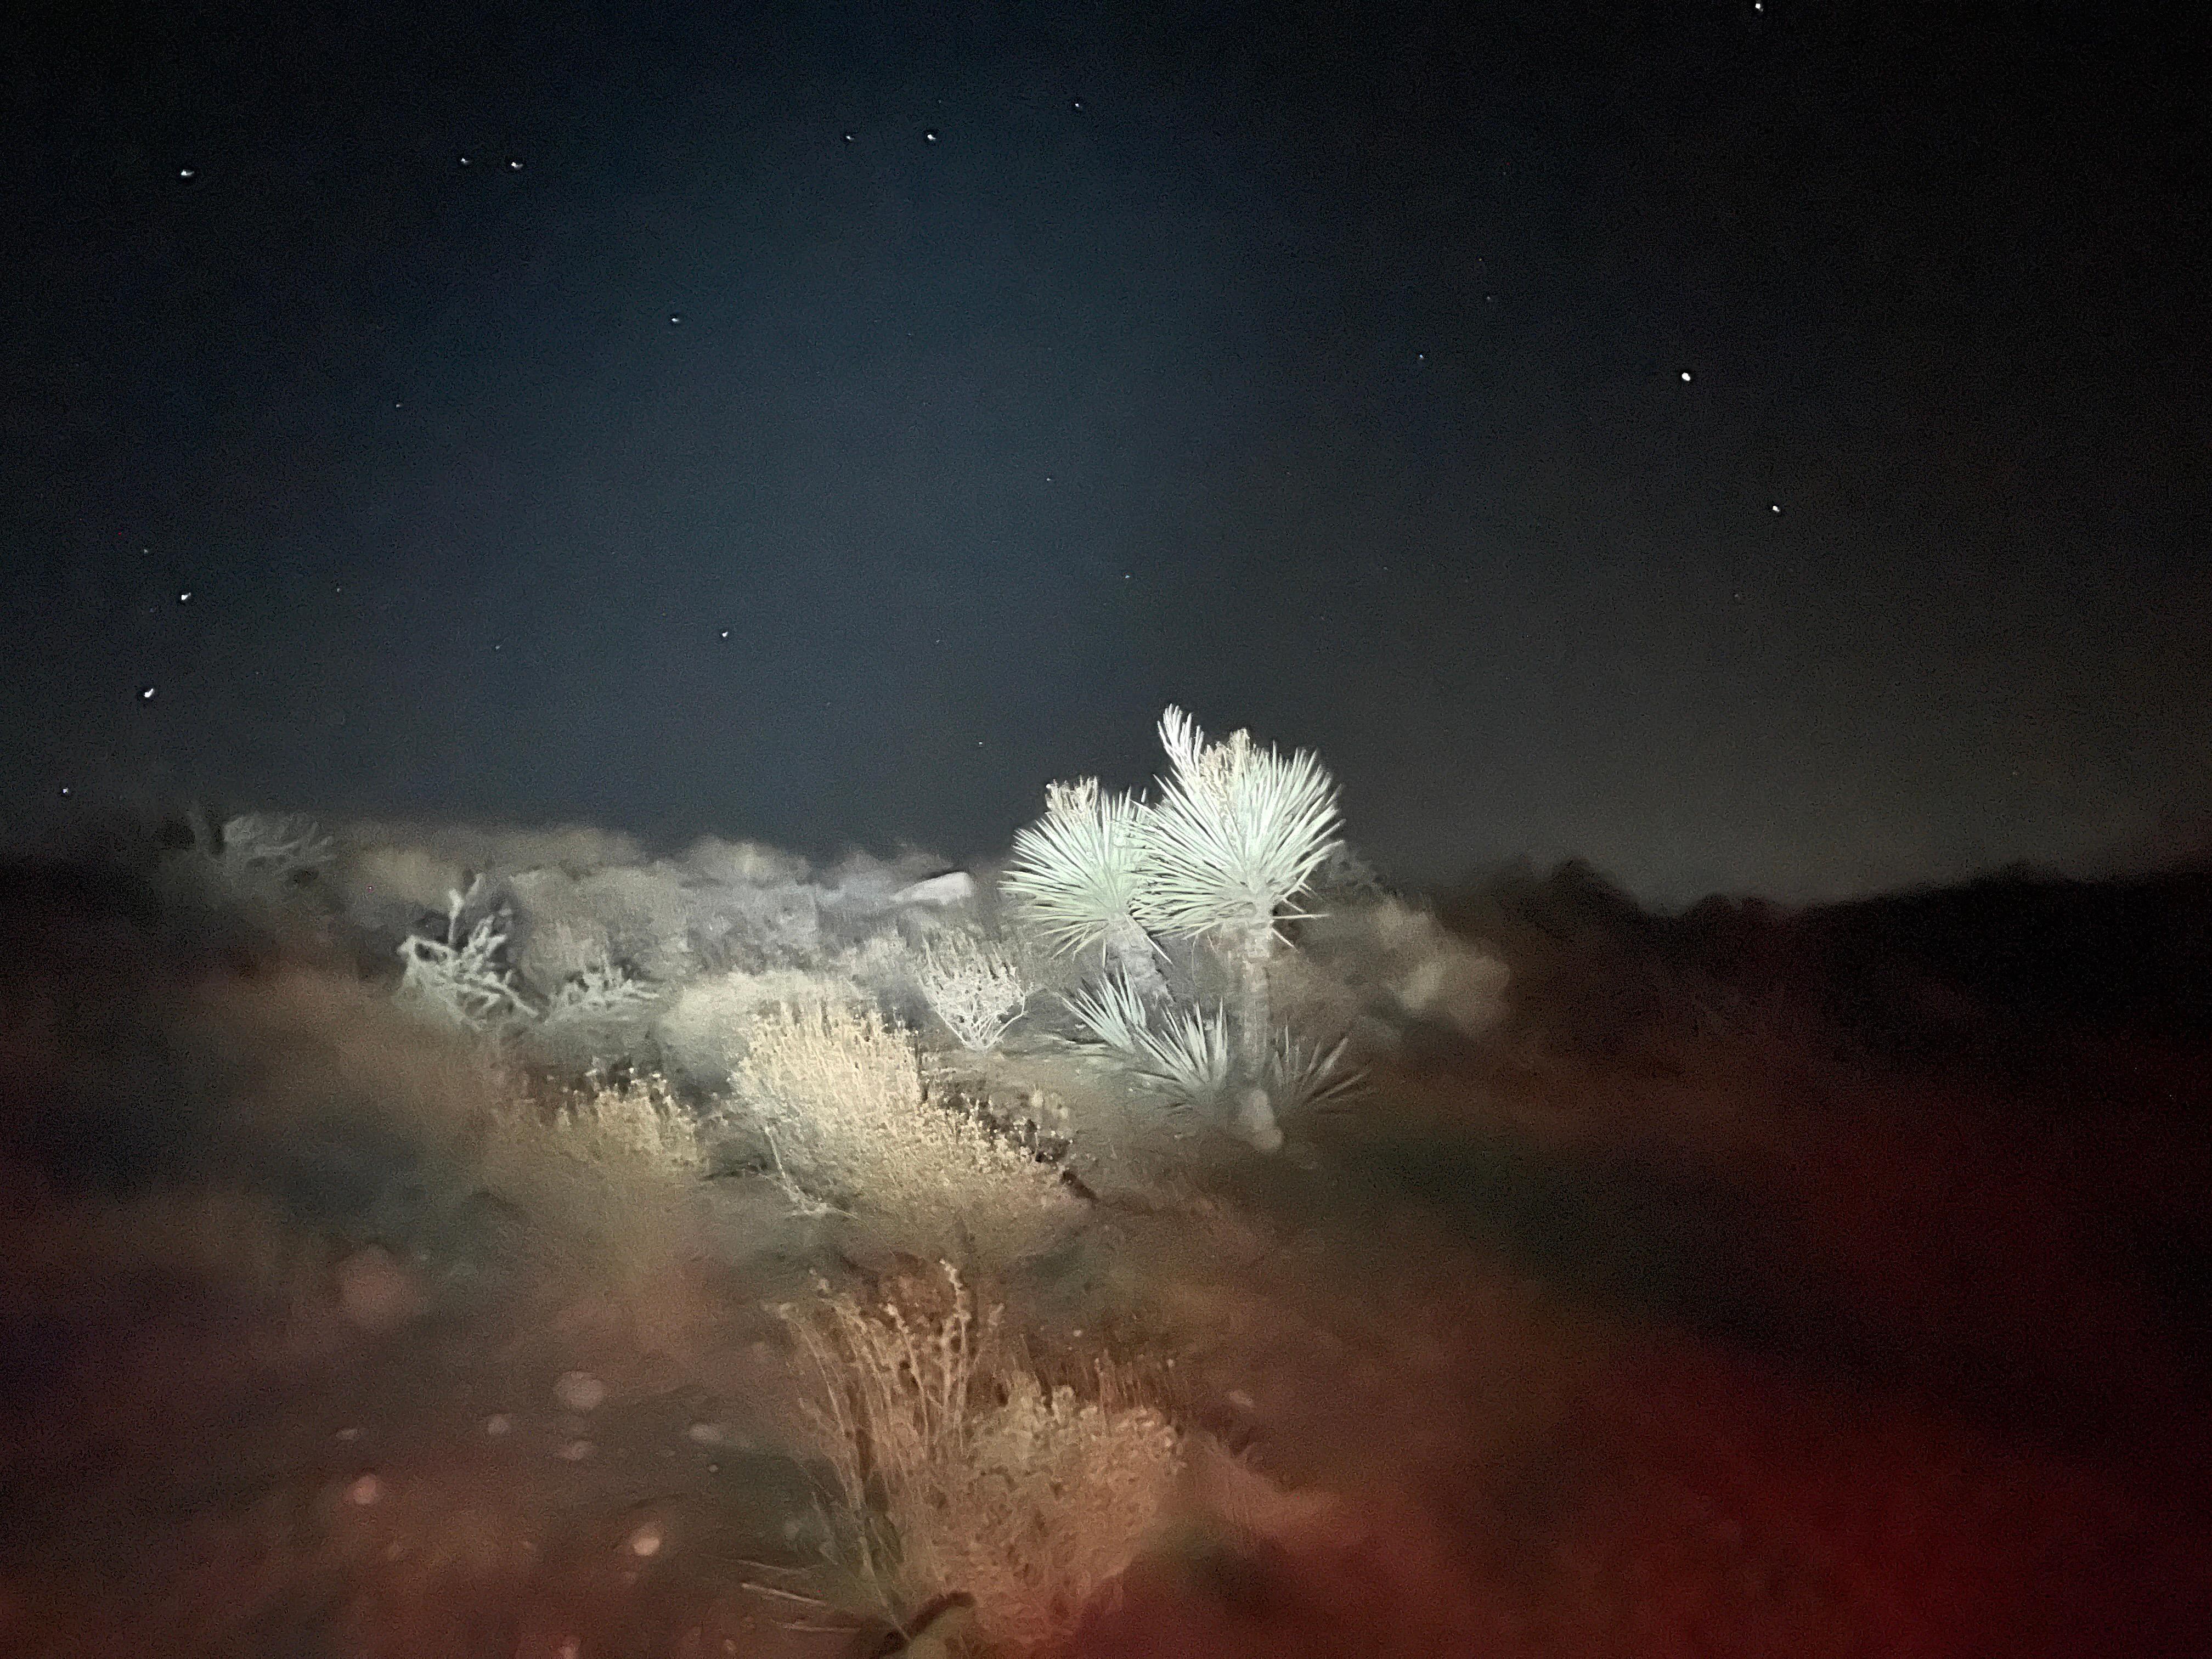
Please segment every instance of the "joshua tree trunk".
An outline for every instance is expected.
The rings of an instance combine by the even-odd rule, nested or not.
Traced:
[[[1166,996],[1167,988],[1156,963],[1154,944],[1149,933],[1132,918],[1124,915],[1109,927],[1105,940],[1110,963],[1125,975],[1134,989],[1148,1003]]]
[[[1271,916],[1246,924],[1227,941],[1236,972],[1239,1006],[1236,1033],[1240,1073],[1237,1114],[1237,1130],[1258,1150],[1271,1152],[1279,1149],[1284,1140],[1267,1090],[1267,1056],[1272,1011],[1268,970],[1273,944]]]

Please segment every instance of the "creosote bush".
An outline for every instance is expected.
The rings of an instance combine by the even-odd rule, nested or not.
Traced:
[[[815,1389],[805,1419],[813,1449],[828,1463],[844,1519],[848,1565],[887,1616],[901,1625],[936,1597],[963,1591],[974,1598],[976,1628],[995,1653],[1025,1653],[1066,1635],[1091,1596],[1127,1567],[1159,1522],[1182,1463],[1179,1433],[1161,1413],[1136,1401],[1121,1371],[1102,1359],[1086,1398],[1067,1386],[1049,1389],[1000,1340],[996,1310],[980,1317],[956,1269],[944,1267],[950,1305],[923,1314],[891,1299],[870,1308],[847,1293],[783,1310]]]

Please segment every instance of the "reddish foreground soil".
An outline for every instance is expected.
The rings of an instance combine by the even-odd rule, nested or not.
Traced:
[[[1832,1042],[1835,1015],[1792,992],[1686,1037],[1650,1021],[1609,1046],[1543,1023],[1609,958],[1527,975],[1522,1024],[1486,1047],[1433,1036],[1379,1061],[1364,1101],[1297,1127],[1290,1153],[1270,1161],[1198,1140],[1171,1194],[1085,1171],[1097,1199],[1075,1240],[1048,1260],[978,1268],[985,1290],[1042,1344],[1088,1327],[1172,1370],[1175,1407],[1243,1461],[1193,1474],[1192,1516],[1081,1616],[1068,1659],[1231,1656],[2160,1656],[2212,1655],[2212,1379],[2201,1270],[2212,1260],[2212,1044],[2046,1012],[1993,1052],[1957,1037],[1909,1054]],[[834,1656],[881,1650],[885,1638],[822,1577],[816,1486],[791,1451],[792,1373],[772,1308],[823,1270],[858,1285],[892,1262],[775,1214],[757,1182],[711,1182],[699,1204],[628,1218],[623,1253],[562,1246],[562,1220],[484,1201],[462,1154],[389,1102],[429,1089],[380,1013],[300,983],[331,970],[213,958],[104,913],[56,944],[51,914],[14,921],[0,1070],[0,1651],[52,1656]],[[604,1399],[562,1398],[573,1372],[604,1384]]]

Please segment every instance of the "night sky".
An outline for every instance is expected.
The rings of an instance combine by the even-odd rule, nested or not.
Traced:
[[[2212,810],[2212,407],[2207,82],[2118,9],[1729,3],[1587,6],[545,4],[15,7],[0,46],[8,131],[0,239],[0,817],[21,827],[150,801],[434,819],[592,822],[672,846],[708,831],[816,852],[915,842],[955,858],[999,852],[1055,776],[1149,777],[1160,707],[1321,752],[1340,780],[1352,839],[1402,880],[1445,880],[1504,857],[1581,855],[1659,902],[1721,889],[1798,898],[2173,845]]]

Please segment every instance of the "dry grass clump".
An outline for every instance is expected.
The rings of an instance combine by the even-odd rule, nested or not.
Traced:
[[[634,1161],[676,1177],[694,1178],[705,1175],[707,1161],[696,1120],[675,1100],[666,1080],[657,1076],[633,1077],[617,1085],[595,1075],[590,1091],[576,1093],[560,1108],[555,1122],[571,1153],[599,1160]]]
[[[1088,1399],[1066,1386],[1049,1389],[999,1340],[996,1310],[981,1318],[956,1269],[944,1267],[951,1304],[934,1315],[914,1313],[894,1300],[867,1308],[847,1293],[784,1312],[816,1386],[805,1418],[816,1451],[828,1462],[848,1522],[848,1565],[888,1617],[901,1625],[936,1598],[959,1592],[973,1596],[976,1628],[994,1650],[1024,1653],[1065,1636],[1093,1595],[1123,1571],[1161,1520],[1182,1463],[1181,1436],[1159,1412],[1133,1401],[1123,1372],[1102,1359]]]
[[[659,1287],[672,1282],[696,1252],[707,1162],[696,1123],[657,1077],[599,1086],[552,1103],[517,1093],[487,1105],[479,1152],[479,1176],[485,1190],[524,1219],[525,1236],[512,1241],[553,1272],[554,1280],[609,1284],[644,1310]]]
[[[971,1249],[987,1245],[993,1257],[1023,1254],[1070,1212],[1073,1200],[1050,1169],[983,1123],[927,1098],[911,1036],[872,1008],[821,1004],[777,1007],[757,1019],[733,1078],[771,1147],[781,1179],[797,1201],[809,1206],[864,1209],[890,1218],[934,1249],[956,1241]]]

